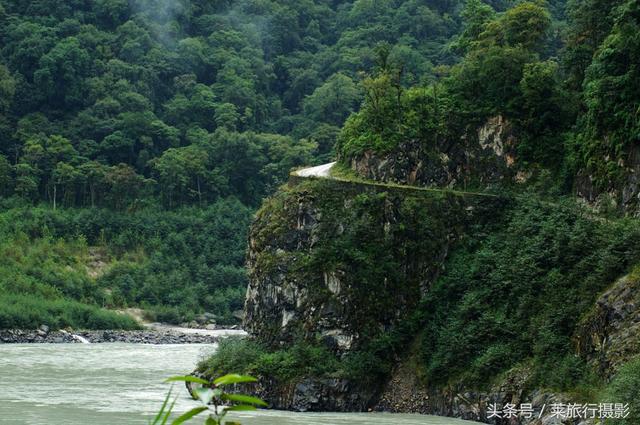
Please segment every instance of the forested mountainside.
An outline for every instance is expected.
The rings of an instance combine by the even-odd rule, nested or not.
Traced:
[[[250,231],[245,326],[253,338],[226,342],[214,356],[200,364],[199,372],[210,375],[233,370],[257,374],[263,381],[255,390],[275,407],[299,410],[377,410],[442,414],[497,424],[561,423],[546,407],[559,403],[629,402],[631,416],[613,423],[634,424],[640,422],[638,295],[640,259],[640,76],[636,65],[640,48],[640,1],[570,1],[562,14],[542,1],[519,2],[500,12],[485,2],[468,0],[462,10],[460,31],[447,46],[461,57],[453,64],[436,66],[431,81],[406,86],[403,63],[394,61],[389,46],[380,45],[375,69],[361,80],[364,99],[360,110],[350,115],[336,141],[337,164],[320,180],[293,175],[290,183],[264,202]],[[537,415],[506,418],[488,416],[488,406],[531,404]],[[573,417],[562,423],[592,423]]]
[[[483,187],[493,182],[486,169],[487,163],[481,152],[465,154],[479,138],[482,149],[490,147],[494,154],[505,157],[502,163],[508,181],[536,182],[555,195],[576,193],[590,202],[610,203],[636,215],[640,206],[639,97],[640,74],[633,65],[638,60],[638,3],[633,1],[606,2],[584,1],[571,3],[568,12],[570,19],[558,45],[551,16],[541,3],[522,3],[497,16],[489,7],[478,2],[468,2],[466,12],[469,20],[457,42],[465,56],[458,64],[444,70],[438,82],[429,86],[417,86],[406,90],[394,83],[400,69],[390,64],[377,75],[364,81],[366,100],[363,108],[347,120],[338,145],[340,159],[359,173],[375,179],[455,187],[472,186]],[[393,158],[381,165],[379,158]],[[397,164],[401,156],[405,157],[405,163]],[[504,178],[499,172],[493,177]]]
[[[105,326],[81,316],[67,317],[47,299],[115,308],[145,305],[159,319],[180,322],[206,310],[227,321],[242,307],[246,279],[242,261],[250,215],[264,197],[285,182],[291,167],[328,160],[344,120],[359,108],[365,96],[362,80],[378,71],[381,55],[391,63],[402,64],[401,86],[428,85],[438,77],[438,65],[456,63],[462,54],[458,34],[475,30],[464,23],[463,0],[405,1],[282,1],[149,1],[143,0],[65,1],[0,1],[0,193],[3,249],[1,287],[2,327],[33,327],[45,322],[55,326]],[[564,15],[562,1],[553,5],[558,32]],[[504,10],[510,2],[497,0],[490,3],[495,10]]]

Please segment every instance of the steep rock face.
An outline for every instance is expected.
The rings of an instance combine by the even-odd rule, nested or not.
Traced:
[[[599,209],[607,208],[610,203],[614,203],[613,207],[618,207],[629,214],[636,217],[640,217],[640,145],[636,144],[629,149],[626,161],[620,164],[625,170],[624,175],[619,182],[612,183],[606,188],[599,188],[595,185],[593,176],[583,170],[578,175],[576,179],[576,192],[577,196],[583,199],[588,203]]]
[[[321,343],[340,357],[358,351],[362,345],[390,332],[414,312],[423,295],[440,271],[451,245],[459,239],[468,225],[493,218],[503,201],[493,197],[463,196],[448,192],[393,189],[326,180],[311,180],[280,192],[264,204],[251,228],[248,258],[249,285],[247,290],[245,328],[254,338],[274,348],[285,347],[300,341]],[[257,392],[276,408],[311,411],[327,410],[360,411],[370,407],[381,389],[347,380],[310,377],[284,385],[274,382]]]
[[[437,194],[377,193],[378,189],[330,181],[316,181],[298,186],[280,194],[268,201],[259,213],[251,231],[248,257],[249,285],[247,290],[245,328],[249,333],[274,346],[288,344],[299,338],[320,338],[331,348],[342,351],[356,348],[362,332],[375,333],[393,326],[412,310],[439,271],[451,243],[455,242],[459,229],[479,211],[476,200],[441,193]]]
[[[361,177],[373,180],[420,186],[461,188],[468,185],[485,186],[504,181],[523,181],[529,176],[516,168],[515,150],[516,138],[511,123],[502,116],[497,116],[488,120],[485,124],[474,130],[470,130],[461,140],[451,141],[444,141],[438,146],[425,146],[420,140],[412,140],[402,143],[391,152],[384,154],[367,151],[348,160],[352,169]]]
[[[634,272],[618,280],[606,291],[600,296],[591,312],[584,319],[579,331],[575,337],[578,352],[590,361],[603,376],[610,377],[622,365],[640,352],[640,268],[636,268]]]
[[[569,418],[563,419],[552,413],[549,407],[555,404],[568,404],[572,402],[571,398],[563,395],[539,390],[527,391],[528,373],[522,369],[513,372],[502,381],[486,391],[471,390],[462,384],[453,384],[446,387],[429,389],[422,386],[410,375],[403,377],[396,372],[374,408],[375,410],[399,413],[418,413],[453,417],[496,425],[592,425],[595,421],[591,419]],[[509,404],[519,406],[530,403],[533,412],[531,416],[524,414],[507,418],[492,417],[489,413],[490,405],[505,406]]]
[[[258,383],[241,386],[237,389],[241,393],[251,393],[268,402],[273,409],[306,412],[353,412],[364,411],[374,395],[374,389],[368,389],[344,379],[308,377],[295,382],[283,383],[269,377],[263,376]]]
[[[548,408],[555,403],[569,404],[573,402],[570,396],[538,389],[530,383],[530,373],[526,367],[514,368],[499,382],[486,391],[478,391],[467,388],[463,383],[452,384],[445,387],[431,388],[426,386],[414,375],[417,369],[413,355],[408,355],[395,369],[373,409],[382,411],[422,413],[456,417],[498,425],[581,424],[593,424],[593,420],[568,419],[562,420],[552,415]],[[599,297],[590,313],[586,315],[573,338],[577,354],[586,359],[608,380],[615,375],[618,369],[640,352],[640,266],[631,273],[619,279]],[[507,403],[517,405],[529,402],[536,413],[533,418],[521,417],[506,420],[487,417],[487,407],[493,404],[504,407]],[[537,416],[543,410],[542,418]]]

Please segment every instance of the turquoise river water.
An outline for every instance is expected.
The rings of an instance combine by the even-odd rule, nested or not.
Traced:
[[[170,385],[163,383],[163,378],[173,375],[190,373],[199,358],[213,352],[215,345],[148,345],[115,343],[111,344],[36,344],[22,345],[0,344],[0,424],[23,425],[104,425],[147,424],[151,415],[160,407]],[[344,424],[444,425],[472,425],[473,422],[423,415],[357,414],[344,414],[330,413],[314,414],[273,411],[262,411],[238,414],[232,417],[245,425],[340,425]],[[183,385],[176,384],[173,392],[177,395],[176,412],[184,412],[197,405],[189,397]],[[202,424],[204,420],[194,420],[188,423]]]

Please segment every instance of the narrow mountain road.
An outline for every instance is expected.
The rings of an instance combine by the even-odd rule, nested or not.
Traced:
[[[303,169],[295,171],[293,174],[302,177],[318,177],[329,178],[331,177],[330,172],[331,168],[337,163],[333,162],[331,163],[325,164],[318,166]]]
[[[480,192],[473,192],[442,188],[434,188],[400,184],[396,183],[388,183],[359,179],[351,179],[332,175],[331,170],[338,162],[333,162],[325,164],[293,171],[290,175],[305,178],[321,178],[330,179],[343,182],[396,189],[402,189],[414,191],[429,192],[446,192],[461,195],[482,196],[494,198],[501,197],[495,194]]]

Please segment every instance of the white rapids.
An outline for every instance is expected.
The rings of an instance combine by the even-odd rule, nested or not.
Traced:
[[[83,337],[79,335],[71,334],[72,338],[77,341],[84,344],[90,344],[90,341]]]

